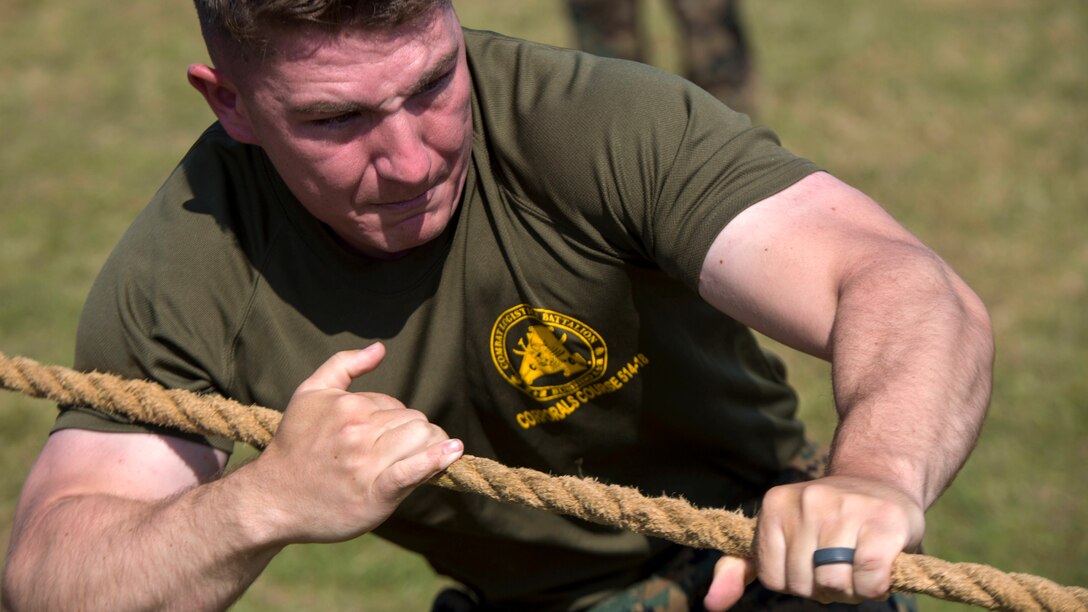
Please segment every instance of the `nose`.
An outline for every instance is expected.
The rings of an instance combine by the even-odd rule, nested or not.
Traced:
[[[399,110],[384,117],[376,129],[371,132],[370,144],[374,169],[381,181],[417,186],[426,185],[431,169],[431,156],[429,148],[423,138],[424,134],[418,117],[404,109]]]

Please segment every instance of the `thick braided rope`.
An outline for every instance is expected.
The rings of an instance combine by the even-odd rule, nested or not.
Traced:
[[[672,541],[689,547],[716,549],[731,555],[751,558],[755,522],[739,513],[716,509],[698,509],[683,499],[645,496],[633,489],[569,476],[555,477],[524,468],[510,468],[488,459],[467,455],[431,481],[435,485],[458,491],[477,493],[499,501],[512,502]],[[81,404],[148,423],[197,433],[223,436],[261,448],[269,443],[282,415],[267,408],[244,405],[221,397],[167,389],[150,382],[123,379],[109,374],[80,372],[57,366],[45,366],[27,358],[9,358],[0,352],[0,387],[64,404]],[[947,562],[933,557],[902,553],[894,563],[892,590],[923,594],[950,601],[1003,610],[1088,611],[1088,589],[1063,586],[1029,574],[1005,573],[985,565]]]

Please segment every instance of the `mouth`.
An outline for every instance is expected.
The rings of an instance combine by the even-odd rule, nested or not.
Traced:
[[[421,206],[426,206],[429,202],[435,187],[431,187],[425,191],[415,196],[408,199],[374,203],[373,206],[384,209],[391,210],[411,209]]]

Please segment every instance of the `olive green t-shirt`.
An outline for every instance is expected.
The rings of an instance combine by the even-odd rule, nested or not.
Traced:
[[[763,352],[745,327],[708,306],[696,293],[699,270],[714,236],[740,211],[817,170],[780,147],[774,135],[683,80],[639,64],[603,59],[481,32],[465,31],[472,85],[473,145],[468,179],[458,211],[442,236],[395,261],[373,261],[349,252],[293,197],[261,149],[235,142],[216,124],[203,134],[117,246],[92,289],[79,327],[76,365],[282,409],[297,385],[333,353],[382,340],[389,350],[379,370],[356,380],[352,388],[391,394],[464,441],[468,453],[556,474],[575,474],[635,487],[650,495],[682,495],[697,504],[732,508],[761,495],[800,443],[803,430],[794,416],[796,400],[779,361]],[[377,533],[427,556],[436,569],[479,590],[494,606],[568,606],[577,598],[636,579],[668,546],[660,541],[563,517],[425,486],[412,495]],[[128,431],[141,429],[78,407],[62,412],[56,426]],[[226,440],[206,440],[228,450]]]

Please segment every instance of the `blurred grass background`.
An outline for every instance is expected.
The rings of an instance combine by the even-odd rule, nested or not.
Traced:
[[[1088,586],[1088,476],[1088,236],[1088,3],[1077,0],[928,0],[887,2],[780,0],[744,5],[757,54],[759,120],[776,128],[785,144],[871,195],[953,264],[989,305],[996,329],[998,353],[992,411],[978,448],[952,487],[929,513],[927,551],[945,559],[989,564],[1004,570],[1038,574],[1064,584]],[[0,303],[0,352],[68,366],[79,309],[94,274],[126,226],[212,116],[185,80],[185,66],[206,58],[190,5],[184,0],[106,5],[88,0],[6,0],[0,4]],[[277,559],[235,609],[425,610],[440,583],[422,562],[372,537],[336,546],[292,546]],[[49,404],[5,393],[0,395],[0,547],[4,550],[19,489],[55,414]],[[464,24],[565,46],[572,40],[560,0],[524,0],[506,3],[454,0]],[[832,427],[828,370],[823,364],[785,350],[804,402],[803,411],[817,436],[827,440]],[[659,0],[647,1],[658,65],[675,70],[673,27]],[[963,608],[926,599],[926,610]]]

